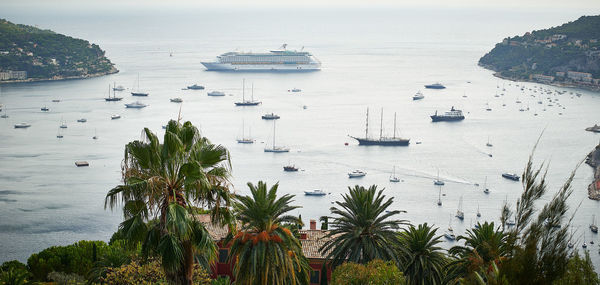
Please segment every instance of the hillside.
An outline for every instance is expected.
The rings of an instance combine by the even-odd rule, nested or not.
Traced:
[[[479,60],[480,65],[497,72],[497,76],[520,80],[529,80],[547,83],[561,83],[585,87],[596,88],[600,87],[600,44],[600,16],[583,16],[575,21],[564,24],[560,26],[547,29],[528,32],[521,36],[510,37],[505,39]]]
[[[97,44],[92,44],[85,40],[70,37],[47,30],[25,25],[15,24],[0,18],[0,82],[13,81],[22,81],[26,78],[16,76],[17,72],[26,71],[27,81],[90,77],[119,72],[107,57]]]

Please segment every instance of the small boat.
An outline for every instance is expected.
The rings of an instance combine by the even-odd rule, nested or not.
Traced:
[[[25,122],[20,122],[22,123],[15,124],[14,127],[15,128],[29,128],[31,125]]]
[[[276,146],[275,139],[276,138],[275,133],[276,128],[275,127],[275,122],[277,121],[273,121],[273,144],[271,148],[266,147],[264,150],[264,152],[280,153],[289,152],[290,149],[286,147],[282,146]]]
[[[48,107],[44,106],[45,107],[41,107],[41,111],[42,111],[46,112],[50,110]]]
[[[492,108],[489,107],[489,103],[486,103],[486,111],[492,111]]]
[[[289,91],[293,92],[301,92],[301,89],[297,88],[294,88]]]
[[[141,91],[139,87],[139,74],[138,72],[137,81],[137,91],[131,92],[131,95],[134,96],[138,96],[145,97],[149,95],[149,93]]]
[[[61,101],[58,99],[54,99],[51,101],[57,103]]]
[[[400,182],[400,178],[397,177],[395,173],[395,167],[394,165],[392,173],[389,178],[389,181],[392,182]]]
[[[479,217],[481,217],[481,214],[479,208],[479,204],[478,206],[476,216]]]
[[[355,170],[353,171],[348,173],[349,178],[357,178],[366,176],[367,173],[363,171],[359,170]]]
[[[225,93],[220,91],[211,91],[206,94],[209,96],[213,96],[217,97],[221,96],[225,96]]]
[[[459,202],[459,204],[455,217],[456,217],[461,220],[464,220],[464,213],[462,209],[462,205],[463,199],[461,195]]]
[[[205,87],[200,85],[194,84],[190,86],[187,86],[187,89],[192,90],[201,90],[205,89]]]
[[[77,120],[77,122],[82,123],[88,122],[87,121],[87,119],[83,118],[81,118]]]
[[[484,187],[482,188],[484,188],[483,192],[486,194],[489,194],[490,192],[489,188],[487,188],[487,177],[486,175],[484,183]]]
[[[424,98],[424,95],[419,91],[412,97],[414,101],[415,100],[419,100]]]
[[[569,240],[567,247],[568,245],[568,249],[569,247],[570,249],[574,247],[574,244],[570,241]]]
[[[456,237],[454,233],[453,228],[451,226],[451,221],[450,219],[449,226],[447,229],[447,230],[444,235],[446,239],[451,240],[449,241],[453,241],[457,238]]]
[[[89,163],[86,161],[76,161],[75,164],[77,167],[84,167],[89,166]]]
[[[64,137],[61,132],[59,127],[57,134],[57,136],[55,137],[59,138],[59,139]]]
[[[262,117],[261,118],[265,120],[273,120],[280,119],[280,116],[273,113],[269,113],[271,114],[266,114],[262,115]]]
[[[503,172],[502,177],[508,179],[515,181],[519,181],[520,177],[517,175],[513,173],[504,173]]]
[[[446,184],[445,183],[443,180],[440,180],[439,175],[439,168],[437,174],[437,178],[438,179],[434,180],[434,185],[442,186]]]
[[[184,101],[180,98],[179,97],[175,98],[171,98],[170,101],[171,102],[177,103],[181,103]]]
[[[595,223],[595,215],[593,215],[592,223],[589,226],[590,230],[594,233],[598,233],[598,227]]]
[[[306,196],[323,196],[327,195],[327,193],[319,189],[314,189],[316,190],[308,191],[304,191]]]
[[[251,100],[250,101],[246,101],[245,98],[245,80],[243,80],[243,88],[242,101],[240,102],[235,102],[234,104],[237,106],[256,106],[262,103],[263,102],[258,101],[254,101],[253,96],[253,83],[252,86]]]
[[[93,137],[92,138],[92,139],[97,140],[98,138],[96,131],[96,130],[95,128],[95,133]]]
[[[425,85],[425,88],[432,89],[443,89],[447,88],[443,85],[439,83],[435,83],[433,84]]]
[[[124,91],[125,89],[122,85],[116,86],[116,84],[115,82],[113,86],[115,87],[112,88],[114,92],[115,91]]]
[[[132,103],[125,104],[126,108],[134,108],[139,109],[147,107],[148,105],[145,104],[138,101],[136,101]]]
[[[287,165],[283,167],[284,171],[289,172],[295,172],[299,170],[300,169],[294,166],[296,165]]]
[[[513,226],[517,223],[513,220],[515,219],[510,219],[506,221],[506,225],[509,226]]]
[[[489,136],[488,135],[488,140],[486,144],[487,147],[491,147],[494,146],[490,143],[489,139]]]
[[[113,114],[112,116],[111,114],[111,120],[120,119],[121,117],[121,116],[117,114]]]
[[[66,121],[65,123],[61,117],[61,123],[60,127],[61,129],[65,129],[68,128],[67,123],[66,125]]]

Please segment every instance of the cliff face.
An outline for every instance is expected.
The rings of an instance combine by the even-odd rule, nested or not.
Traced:
[[[21,76],[13,78],[0,78],[6,80],[25,81],[22,79],[37,80],[43,80],[73,78],[83,78],[118,72],[112,62],[105,56],[105,52],[97,45],[81,39],[74,38],[47,30],[39,29],[31,26],[15,24],[0,18],[0,72],[26,72],[26,76]]]

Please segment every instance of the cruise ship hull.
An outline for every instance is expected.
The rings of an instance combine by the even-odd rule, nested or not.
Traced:
[[[408,146],[410,141],[410,139],[404,139],[384,140],[379,140],[360,138],[350,136],[355,139],[359,142],[359,145],[365,145],[369,146],[373,145],[384,146]]]
[[[320,71],[320,64],[242,64],[219,63],[217,62],[201,62],[206,68],[207,71],[219,71],[242,72],[301,72]]]

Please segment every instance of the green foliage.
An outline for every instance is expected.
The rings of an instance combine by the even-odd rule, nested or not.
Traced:
[[[59,285],[81,285],[85,284],[85,278],[81,276],[74,273],[69,274],[61,272],[52,272],[48,274],[48,279]]]
[[[229,184],[230,170],[229,152],[222,146],[213,144],[206,138],[201,136],[198,129],[189,122],[181,123],[171,120],[167,125],[162,144],[155,134],[146,127],[143,132],[145,138],[141,141],[137,140],[126,145],[122,173],[124,184],[111,189],[106,196],[105,205],[112,208],[122,204],[125,219],[120,226],[120,237],[132,245],[142,244],[141,252],[144,257],[153,256],[159,257],[167,278],[171,282],[177,284],[188,284],[193,276],[194,262],[198,262],[207,269],[216,256],[216,246],[206,229],[194,216],[200,206],[209,210],[212,222],[220,225],[231,224],[233,217],[229,211],[230,199]]]
[[[251,191],[251,196],[237,196],[234,206],[241,228],[234,238],[230,250],[229,261],[236,260],[234,271],[236,282],[240,284],[308,284],[310,268],[307,260],[303,255],[300,242],[284,224],[300,224],[300,219],[286,213],[300,207],[290,205],[294,196],[289,194],[277,197],[278,184],[273,185],[268,191],[266,183],[259,181],[257,186],[247,183]]]
[[[104,56],[105,54],[98,45],[86,41],[25,25],[17,25],[0,18],[0,51],[8,52],[8,54],[0,54],[0,70],[27,71],[28,77],[37,78],[51,78],[55,76],[79,76],[90,74],[110,72],[114,68],[112,63]],[[52,59],[57,60],[56,64],[52,63]]]
[[[0,284],[5,285],[17,285],[28,284],[27,280],[30,275],[27,269],[26,265],[18,261],[14,260],[12,261],[8,261],[2,264],[0,268]]]
[[[230,280],[229,276],[220,276],[217,278],[212,280],[210,284],[213,285],[229,285],[231,284],[231,280]]]
[[[406,220],[393,220],[392,217],[400,213],[398,210],[386,211],[393,202],[393,198],[387,199],[382,190],[377,191],[377,186],[373,185],[367,189],[358,185],[353,188],[349,187],[349,194],[344,194],[342,202],[336,200],[337,207],[330,207],[332,215],[329,225],[331,229],[326,238],[327,240],[319,250],[331,261],[334,267],[346,261],[364,264],[374,259],[391,260],[398,263],[396,249],[399,242],[396,232],[402,224],[406,224]]]
[[[331,284],[334,285],[395,285],[406,284],[403,274],[392,261],[385,262],[376,258],[364,265],[350,262],[342,264],[335,269],[332,275]]]
[[[107,245],[101,241],[81,241],[67,246],[53,246],[30,256],[27,262],[28,267],[30,272],[33,276],[33,280],[42,281],[48,281],[48,273],[53,272],[74,273],[81,276],[86,276],[93,266],[93,244],[97,246],[98,252],[102,253],[106,249]]]
[[[128,264],[120,267],[112,268],[108,268],[106,276],[100,279],[101,284],[114,285],[143,284],[169,284],[165,273],[161,268],[161,263],[157,260],[151,259],[146,263],[142,263],[138,260],[135,260]],[[207,285],[211,284],[211,280],[205,270],[200,266],[196,264],[194,267],[193,285]]]
[[[442,248],[436,245],[441,244],[440,236],[436,236],[437,227],[436,229],[426,223],[417,226],[412,226],[400,233],[400,243],[398,252],[401,266],[400,267],[406,276],[407,284],[442,284],[445,274],[444,266],[447,262]]]
[[[574,256],[570,258],[567,266],[567,270],[564,275],[553,283],[555,285],[565,285],[578,284],[595,285],[599,285],[600,283],[599,277],[595,270],[588,251],[584,251],[585,255],[581,257],[578,252],[575,252]]]

